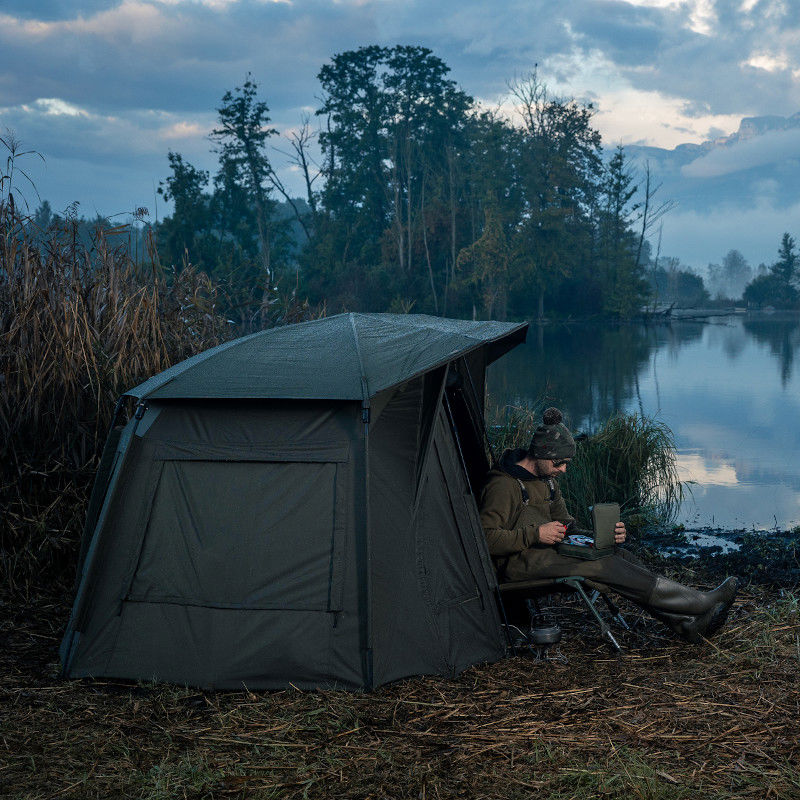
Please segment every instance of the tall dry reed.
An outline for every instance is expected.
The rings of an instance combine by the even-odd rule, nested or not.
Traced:
[[[0,528],[0,582],[28,589],[43,581],[70,578],[94,473],[119,395],[177,362],[244,332],[233,328],[223,311],[234,305],[228,290],[187,263],[178,268],[161,269],[151,232],[147,237],[148,251],[142,264],[131,255],[129,226],[99,230],[88,243],[79,236],[77,222],[69,219],[42,231],[14,205],[0,175],[0,506],[3,512]],[[281,293],[271,288],[236,286],[236,304],[246,296],[248,331],[323,316],[326,310],[300,302],[294,293]]]
[[[169,276],[156,267],[136,265],[126,246],[126,226],[98,232],[90,244],[82,244],[72,221],[46,231],[39,230],[9,202],[0,202],[0,497],[4,517],[0,533],[1,578],[12,581],[34,579],[39,572],[56,574],[69,564],[83,519],[85,499],[119,394],[181,359],[222,342],[231,333],[224,317],[218,311],[219,291],[208,277],[188,266]],[[154,251],[150,262],[158,264]]]

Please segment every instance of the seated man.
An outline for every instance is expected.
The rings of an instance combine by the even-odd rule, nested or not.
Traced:
[[[654,574],[629,552],[620,548],[612,555],[594,560],[585,560],[558,554],[557,545],[565,536],[567,524],[573,520],[568,513],[556,480],[566,469],[575,452],[575,443],[558,409],[550,408],[543,413],[543,424],[536,429],[529,449],[507,450],[489,476],[481,496],[481,521],[501,580],[510,581],[578,576],[600,583],[641,606],[687,641],[696,642],[711,635],[723,625],[737,590],[737,579],[731,576],[713,591],[703,592]],[[615,530],[616,545],[624,544],[626,537],[625,525],[618,521]]]

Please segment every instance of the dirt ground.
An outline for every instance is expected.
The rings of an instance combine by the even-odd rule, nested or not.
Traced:
[[[623,609],[634,631],[622,634],[623,655],[614,655],[584,610],[570,599],[557,601],[564,638],[551,659],[538,660],[530,653],[469,669],[457,678],[414,677],[368,693],[326,691],[220,692],[104,680],[65,681],[58,677],[57,646],[70,609],[66,593],[3,601],[0,658],[0,796],[27,800],[103,798],[504,798],[800,798],[800,595],[789,590],[750,586],[741,594],[725,629],[713,641],[689,646],[671,639],[665,628],[629,606]]]

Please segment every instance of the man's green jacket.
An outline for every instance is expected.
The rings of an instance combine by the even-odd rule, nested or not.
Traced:
[[[480,498],[480,518],[487,540],[490,553],[494,558],[513,555],[539,543],[539,526],[555,520],[568,523],[574,519],[568,513],[557,482],[552,479],[540,479],[517,464],[527,453],[524,449],[504,451],[498,467],[491,470]],[[523,487],[528,496],[527,505],[524,498]]]

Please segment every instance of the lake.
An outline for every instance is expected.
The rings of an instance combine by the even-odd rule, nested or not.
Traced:
[[[800,351],[800,315],[780,313],[711,318],[707,321],[675,320],[669,324],[613,325],[578,323],[529,327],[528,341],[491,366],[487,378],[492,404],[527,406],[556,405],[563,410],[573,431],[595,430],[616,411],[638,411],[667,423],[675,435],[681,479],[694,481],[691,494],[685,501],[677,520],[692,528],[707,526],[752,529],[789,528],[800,524],[800,364],[794,362]]]

